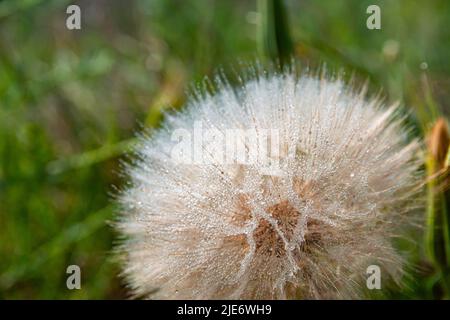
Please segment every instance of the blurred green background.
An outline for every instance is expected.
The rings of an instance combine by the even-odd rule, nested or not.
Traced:
[[[157,127],[161,120],[161,111],[169,106],[180,107],[186,99],[186,90],[205,76],[213,76],[219,67],[226,69],[238,61],[250,62],[261,57],[258,42],[260,19],[257,1],[167,0],[92,0],[78,1],[2,0],[0,4],[0,298],[7,299],[118,299],[127,297],[127,291],[118,276],[119,270],[111,255],[116,236],[107,223],[113,218],[115,207],[110,195],[125,182],[118,176],[120,160],[133,142],[134,135],[142,126]],[[361,77],[370,79],[373,90],[381,88],[388,101],[399,100],[414,111],[419,128],[424,129],[438,115],[450,111],[450,0],[415,1],[331,0],[286,1],[289,26],[296,56],[302,65],[319,66],[324,62],[331,68],[342,68]],[[417,244],[409,285],[391,296],[402,298],[433,298],[431,267],[421,259],[421,248]],[[82,290],[66,289],[66,267],[72,264],[80,265],[82,272]],[[81,30],[68,30],[65,25],[67,5],[75,3],[81,7]],[[381,7],[381,30],[368,30],[366,9],[372,3]]]

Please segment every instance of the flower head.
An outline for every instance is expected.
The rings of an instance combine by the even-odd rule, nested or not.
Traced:
[[[390,242],[401,231],[406,213],[410,210],[409,201],[418,184],[418,141],[408,142],[407,132],[395,106],[385,108],[378,99],[366,99],[364,90],[355,90],[339,79],[285,73],[252,78],[237,89],[222,83],[215,94],[203,94],[191,101],[181,113],[167,116],[163,126],[150,138],[143,137],[137,151],[138,159],[126,169],[133,184],[121,194],[122,212],[117,226],[126,239],[120,248],[124,258],[124,274],[135,295],[158,298],[203,299],[344,298],[359,297],[365,284],[367,266],[375,263],[386,273],[396,278],[402,271],[402,259]]]

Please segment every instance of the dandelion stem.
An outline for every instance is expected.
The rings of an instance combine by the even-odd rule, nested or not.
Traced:
[[[258,8],[260,13],[259,34],[259,45],[260,55],[265,58],[278,62],[283,66],[289,62],[293,54],[293,44],[289,30],[288,20],[284,1],[276,0],[258,0]]]

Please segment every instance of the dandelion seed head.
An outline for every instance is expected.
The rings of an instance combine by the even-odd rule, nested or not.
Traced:
[[[364,290],[367,266],[375,263],[394,279],[401,275],[402,258],[392,245],[392,238],[404,228],[404,218],[411,209],[410,202],[418,187],[420,160],[416,157],[421,144],[410,140],[396,105],[387,107],[378,99],[367,99],[364,89],[356,90],[342,80],[308,75],[298,76],[291,73],[268,74],[249,79],[237,89],[223,82],[215,93],[203,93],[192,99],[181,112],[167,116],[161,129],[142,139],[136,150],[137,159],[126,168],[132,184],[119,196],[122,208],[117,227],[125,239],[119,249],[124,259],[124,275],[134,294],[150,298],[175,299],[270,299],[359,298]],[[182,128],[191,133],[198,122],[208,129],[213,129],[224,136],[227,129],[268,132],[268,141],[278,141],[279,149],[267,164],[212,160],[208,163],[180,163],[173,160],[173,150],[181,142],[173,138],[173,131]],[[220,150],[222,145],[211,141],[209,150]],[[193,147],[190,155],[192,159],[201,150]]]

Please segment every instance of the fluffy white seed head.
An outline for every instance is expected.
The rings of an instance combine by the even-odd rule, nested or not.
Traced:
[[[373,264],[380,266],[384,281],[388,274],[395,278],[401,274],[402,260],[392,245],[392,238],[401,233],[410,204],[411,197],[417,189],[420,162],[417,158],[419,143],[409,141],[402,120],[396,116],[397,106],[384,107],[378,99],[366,99],[364,90],[354,90],[341,80],[304,75],[300,77],[287,73],[255,77],[237,89],[222,83],[217,91],[192,100],[181,113],[167,116],[163,127],[153,134],[152,138],[143,138],[137,150],[137,160],[126,169],[132,183],[121,195],[122,212],[117,227],[125,238],[120,248],[124,259],[124,274],[134,294],[150,298],[187,299],[359,298],[366,283],[366,268]],[[225,147],[226,132],[251,132],[267,144],[258,143],[257,153],[266,155],[263,160],[244,161]],[[195,141],[195,129],[201,123],[206,144],[188,143],[173,133],[182,131]],[[243,139],[233,142],[254,151],[255,140]],[[209,129],[222,139],[206,138],[204,131]],[[184,150],[178,152],[183,141]]]

